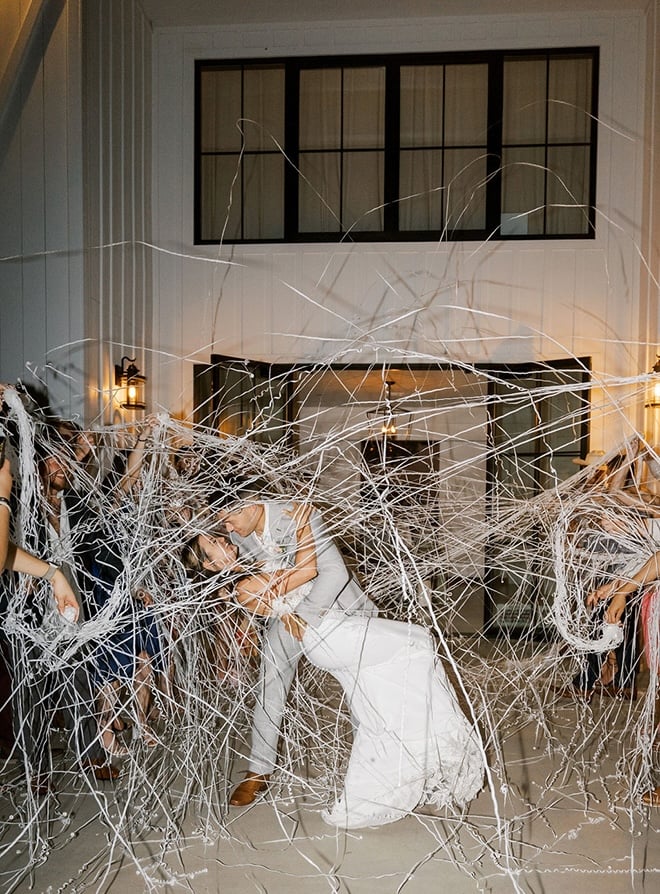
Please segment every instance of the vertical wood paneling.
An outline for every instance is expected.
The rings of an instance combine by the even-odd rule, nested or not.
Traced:
[[[540,357],[551,351],[552,340],[572,342],[576,353],[590,353],[621,374],[636,369],[634,352],[617,349],[617,342],[657,338],[657,288],[652,282],[644,307],[640,306],[637,249],[639,245],[643,76],[642,18],[611,15],[592,23],[588,17],[515,17],[492,22],[492,28],[473,18],[455,19],[444,28],[407,22],[405,32],[391,25],[293,26],[271,32],[265,28],[159,33],[153,106],[157,111],[155,219],[159,245],[184,255],[205,254],[192,247],[192,63],[196,54],[241,56],[249,46],[255,54],[358,50],[395,43],[398,50],[486,48],[493,32],[501,35],[500,43],[559,45],[575,39],[602,44],[601,115],[608,126],[601,129],[599,198],[605,214],[596,244],[575,242],[559,253],[551,243],[531,252],[522,243],[507,247],[511,264],[496,243],[479,247],[375,246],[240,248],[220,253],[245,264],[227,274],[185,257],[146,254],[136,241],[151,241],[151,32],[137,4],[121,0],[84,4],[85,94],[85,289],[80,282],[81,184],[79,106],[79,0],[69,0],[56,28],[44,39],[44,64],[31,84],[23,84],[20,116],[0,169],[0,187],[14,214],[0,223],[1,256],[23,253],[24,262],[0,264],[0,378],[16,378],[28,360],[43,365],[44,354],[74,337],[81,320],[94,348],[87,358],[91,386],[109,387],[112,364],[124,353],[136,351],[148,374],[152,368],[148,348],[156,345],[183,358],[208,347],[209,333],[195,323],[217,319],[217,342],[230,352],[282,358],[335,353],[337,342],[364,347],[357,335],[396,316],[397,307],[428,303],[418,341],[440,354],[443,336],[462,360],[515,359],[521,355],[515,337],[520,327],[545,329],[551,337],[544,344],[522,339]],[[169,394],[191,394],[189,370],[168,358],[153,381],[160,404],[171,405]],[[0,47],[9,45],[8,30],[19,28],[25,3],[9,0],[0,6]],[[379,339],[403,342],[412,333],[399,325],[379,330]],[[290,291],[286,283],[308,290],[318,309]],[[67,261],[43,259],[43,251],[60,247]],[[658,43],[657,2],[649,6],[656,48]],[[647,111],[647,133],[656,134],[657,111]],[[300,326],[320,340],[294,342]],[[152,303],[151,262],[156,262],[156,307]],[[483,320],[480,308],[499,313],[504,320]],[[561,313],[570,292],[576,313]],[[657,255],[657,230],[645,245]],[[311,274],[326,270],[320,284]],[[101,401],[88,408],[96,416]],[[23,332],[22,342],[8,333]]]
[[[7,0],[0,9],[0,46],[10,49],[19,39],[30,50],[23,55],[2,54],[3,70],[12,100],[4,111],[0,141],[0,190],[3,201],[3,219],[0,223],[0,257],[20,255],[20,261],[0,263],[0,380],[46,384],[54,411],[76,414],[80,409],[81,357],[66,346],[81,338],[82,302],[80,253],[81,245],[81,218],[80,191],[71,190],[71,184],[80,185],[79,174],[73,173],[80,162],[79,52],[78,3],[44,3],[36,16],[25,17],[29,4]],[[30,27],[29,33],[20,31],[25,21]],[[69,377],[75,371],[75,384]]]
[[[105,0],[98,4],[88,4],[84,6],[85,64],[86,153],[85,174],[86,239],[89,250],[86,254],[86,284],[97,299],[86,320],[86,333],[95,345],[96,357],[91,359],[98,372],[99,386],[105,393],[105,406],[101,400],[89,408],[90,415],[111,419],[122,414],[110,399],[114,387],[113,372],[122,355],[134,356],[142,372],[149,376],[151,367],[151,339],[152,309],[151,278],[145,271],[143,243],[150,241],[150,171],[145,162],[151,147],[150,29],[139,7],[127,0]]]
[[[643,77],[640,72],[643,51],[641,15],[604,14],[597,17],[576,14],[493,17],[487,22],[473,17],[405,22],[405,31],[390,23],[346,23],[222,29],[163,31],[156,39],[158,77],[154,85],[158,121],[155,147],[158,241],[194,258],[156,259],[156,268],[165,264],[169,275],[160,279],[160,323],[168,334],[183,300],[188,314],[197,306],[203,313],[208,297],[204,285],[195,293],[195,254],[206,254],[191,244],[192,205],[193,65],[195,58],[240,57],[249,45],[256,56],[317,52],[368,51],[375,40],[383,51],[492,49],[492,34],[498,34],[498,48],[599,43],[601,47],[601,73],[599,199],[609,216],[601,221],[596,241],[464,245],[314,246],[233,247],[222,252],[242,264],[224,282],[222,293],[223,342],[245,357],[267,348],[272,358],[331,357],[351,344],[352,360],[382,359],[376,341],[427,348],[429,353],[441,357],[446,344],[449,355],[468,362],[550,359],[565,351],[604,356],[602,339],[626,340],[639,338],[636,242],[639,220]],[[396,317],[401,308],[424,306],[423,324],[381,326],[376,339],[367,334]],[[180,352],[189,356],[205,346],[202,336],[189,340],[188,326]],[[317,302],[291,301],[282,282],[290,282]],[[619,372],[635,367],[631,357],[618,351]],[[293,333],[321,335],[318,341],[291,339]],[[177,268],[187,283],[185,297],[178,290]],[[286,328],[278,327],[278,314],[286,313]]]
[[[648,347],[640,349],[640,366],[650,370],[660,349],[660,127],[657,122],[660,111],[660,0],[652,0],[648,6],[645,81],[647,86],[644,115],[646,131],[650,136],[645,144],[642,241],[644,262],[641,273],[641,296],[639,320],[640,331],[648,333]],[[660,414],[654,409],[646,412],[645,427],[651,441],[656,444],[660,443]]]
[[[542,302],[541,330],[545,333],[563,333],[561,342],[557,345],[547,338],[544,339],[543,352],[548,357],[564,348],[564,353],[575,353],[575,334],[574,330],[579,303],[576,299],[577,256],[575,250],[559,248],[550,251],[548,261],[549,272],[548,281],[548,294],[553,298]]]

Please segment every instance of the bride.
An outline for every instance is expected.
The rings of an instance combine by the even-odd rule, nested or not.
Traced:
[[[295,506],[297,528],[295,566],[270,573],[251,573],[238,565],[237,547],[225,538],[200,535],[187,547],[198,555],[199,566],[208,572],[231,572],[236,600],[253,614],[280,617],[287,628],[299,640],[305,656],[315,666],[329,672],[341,684],[348,702],[354,727],[353,744],[342,791],[333,806],[321,814],[326,822],[346,828],[376,826],[400,819],[421,804],[464,806],[483,787],[484,755],[479,736],[460,709],[454,691],[436,655],[431,633],[418,625],[375,617],[353,616],[329,609],[315,628],[295,614],[296,607],[306,596],[316,575],[316,552],[310,520],[311,506]]]

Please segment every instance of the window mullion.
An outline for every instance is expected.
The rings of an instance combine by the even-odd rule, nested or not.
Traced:
[[[399,229],[399,194],[400,128],[400,63],[390,63],[386,66],[385,89],[385,137],[384,160],[384,182],[383,186],[384,206],[383,226],[385,233],[397,233]]]
[[[598,122],[598,82],[599,60],[599,50],[595,49],[592,65],[591,100],[590,158],[590,169],[589,210],[590,232],[594,235],[596,221],[595,217],[596,201],[597,167],[597,144]]]
[[[548,227],[547,221],[548,203],[548,182],[549,160],[549,100],[550,78],[550,58],[549,55],[546,59],[545,109],[545,128],[544,159],[544,184],[543,207],[543,233],[547,235]]]
[[[245,149],[245,127],[244,123],[245,113],[245,66],[241,66],[241,107],[240,111],[241,119],[241,143],[240,150],[241,154],[240,158],[239,171],[240,177],[239,181],[240,185],[240,202],[241,214],[240,225],[241,239],[245,240],[245,216],[246,212],[245,203],[245,185],[244,181],[245,175],[245,162],[246,158]]]
[[[502,53],[489,59],[488,84],[487,158],[486,213],[486,230],[489,235],[498,235],[501,221],[502,195],[503,123],[503,86],[504,66]]]
[[[340,166],[339,185],[339,230],[342,235],[345,233],[344,214],[344,180],[345,174],[344,151],[344,139],[345,91],[344,67],[341,65],[340,92],[340,119],[339,162]]]
[[[292,241],[299,237],[299,190],[300,186],[299,163],[299,155],[300,75],[300,65],[291,61],[285,67],[285,118],[284,129],[285,137],[284,150],[285,154],[284,195],[284,235],[285,241]]]

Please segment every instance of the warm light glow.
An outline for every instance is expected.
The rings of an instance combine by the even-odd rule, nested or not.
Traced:
[[[393,419],[389,419],[384,421],[381,428],[382,435],[395,436],[397,432],[397,428],[395,423]]]
[[[123,409],[136,410],[145,408],[144,389],[146,377],[141,374],[135,363],[135,359],[124,356],[120,364],[115,364],[115,385],[119,388],[125,388],[124,395],[119,394],[118,398]]]
[[[658,355],[655,364],[650,372],[654,375],[654,377],[649,384],[647,392],[649,399],[645,406],[648,408],[660,408],[660,355]]]

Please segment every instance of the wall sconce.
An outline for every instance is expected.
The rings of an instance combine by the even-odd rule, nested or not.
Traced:
[[[656,377],[651,382],[649,392],[650,400],[644,405],[648,408],[660,408],[660,355],[658,355],[655,363],[650,373]]]
[[[115,364],[115,386],[119,388],[125,388],[125,397],[120,406],[125,409],[134,410],[145,409],[146,405],[144,397],[144,390],[146,381],[146,377],[140,374],[139,370],[135,364],[135,358],[130,358],[127,356],[122,356],[120,364]]]

